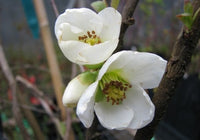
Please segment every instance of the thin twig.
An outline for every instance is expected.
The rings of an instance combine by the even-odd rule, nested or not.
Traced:
[[[23,104],[20,103],[19,106],[20,107],[25,109],[32,110],[32,111],[44,114],[47,114],[44,110],[40,109],[38,109],[35,107],[29,105]],[[0,103],[3,103],[4,105],[4,103],[12,105],[14,103],[8,100],[2,99],[0,97]]]
[[[135,20],[132,17],[137,5],[139,1],[140,0],[127,0],[127,1],[123,9],[122,14],[122,22],[120,34],[118,47],[117,50],[118,51],[122,48],[123,44],[123,40],[125,33],[127,29],[130,25],[134,24]]]
[[[84,67],[81,65],[79,65],[80,71],[83,72],[85,71]]]
[[[49,73],[49,70],[46,68],[41,66],[37,67],[33,65],[29,64],[23,64],[25,65],[21,65],[12,67],[12,70],[25,69],[32,69],[43,72]]]
[[[71,113],[72,112],[71,108],[67,108],[66,110],[67,114],[66,125],[66,131],[64,139],[65,140],[71,139],[69,140],[74,139],[75,139],[71,126],[72,122]],[[73,63],[71,69],[71,77],[70,78],[72,79],[76,76],[77,72],[77,65]],[[69,134],[72,133],[71,135]]]
[[[26,109],[22,108],[21,108],[25,116],[25,117],[28,121],[30,125],[33,130],[35,138],[38,140],[43,140],[45,139],[45,135],[44,135],[42,130],[41,129],[39,124],[38,123],[38,122],[35,117],[31,110]],[[28,104],[27,99],[27,94],[25,94],[19,91],[18,94],[19,92],[18,96],[19,94],[18,98],[19,102],[23,104]]]
[[[69,9],[74,8],[74,7],[77,2],[77,0],[69,0],[68,4],[67,5],[66,9]]]
[[[108,1],[109,0],[103,0],[103,1],[107,7],[109,6]]]
[[[186,69],[191,61],[192,54],[193,54],[196,47],[200,38],[200,27],[199,29],[200,21],[200,12],[197,17],[192,26],[192,29],[188,31],[185,30],[181,31],[180,35],[178,37],[173,49],[172,55],[169,61],[167,66],[166,71],[160,84],[152,100],[156,107],[155,116],[152,122],[147,126],[141,129],[137,132],[134,140],[150,140],[153,136],[155,130],[160,121],[163,117],[165,113],[170,100],[171,100],[175,93],[175,90],[180,80],[183,76],[186,70]],[[194,0],[195,9],[196,9],[200,8],[200,0]]]
[[[60,126],[58,118],[55,117],[48,104],[42,97],[44,94],[43,92],[39,90],[36,86],[32,84],[27,80],[20,76],[17,76],[16,79],[18,81],[25,85],[26,87],[32,89],[34,92],[33,93],[39,100],[44,109],[47,113],[52,121],[56,127],[58,132],[63,139],[63,136]]]
[[[66,131],[64,139],[65,140],[71,139],[69,140],[74,139],[75,139],[73,133],[71,126],[72,122],[71,113],[72,112],[71,108],[67,108],[66,110],[67,114],[66,125]],[[77,65],[73,63],[71,69],[72,73],[71,71],[71,79],[73,79],[77,74]],[[72,133],[72,135],[69,134]]]
[[[66,127],[66,132],[64,138],[64,140],[74,140],[75,138],[74,133],[72,129],[71,125],[73,121],[71,117],[72,108],[71,110],[71,108],[67,108],[66,112],[67,111]]]
[[[72,69],[71,74],[71,79],[73,79],[77,74],[77,65],[73,63],[72,62],[72,66],[71,71]]]
[[[17,123],[18,127],[19,127],[23,137],[26,140],[30,140],[30,138],[23,124],[22,119],[22,118],[19,106],[18,104],[16,92],[17,92],[17,87],[16,82],[13,75],[7,62],[6,58],[4,54],[2,45],[0,43],[0,64],[4,74],[9,83],[10,88],[11,88],[13,99],[12,109],[14,117]]]
[[[59,15],[59,13],[56,5],[54,0],[51,0],[51,4],[53,8],[54,12],[57,18]]]

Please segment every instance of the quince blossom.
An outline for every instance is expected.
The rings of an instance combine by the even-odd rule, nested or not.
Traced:
[[[118,43],[118,39],[120,31],[121,21],[121,17],[120,13],[113,8],[109,7],[99,12],[98,14],[91,10],[86,8],[72,9],[68,9],[62,14],[57,18],[55,25],[55,33],[58,40],[59,45],[66,58],[68,58],[72,62],[83,65],[89,65],[98,64],[106,60],[113,52],[116,48]]]
[[[105,63],[99,71],[96,81],[91,84],[85,89],[81,91],[82,93],[78,102],[76,112],[79,118],[86,128],[90,127],[93,121],[95,113],[99,121],[105,128],[112,129],[116,129],[120,130],[125,128],[138,129],[143,127],[152,121],[154,114],[155,108],[150,98],[144,89],[154,88],[157,87],[165,71],[166,61],[160,57],[154,54],[150,53],[145,53],[129,51],[121,51],[111,56]],[[65,94],[77,94],[69,92]],[[78,87],[74,85],[74,88],[80,88]]]

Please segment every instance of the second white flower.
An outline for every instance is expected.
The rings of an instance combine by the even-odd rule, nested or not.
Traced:
[[[121,17],[120,13],[113,8],[109,7],[110,8],[106,8],[100,12],[98,14],[91,10],[86,8],[74,9],[68,9],[62,14],[57,18],[55,25],[55,33],[60,47],[65,56],[72,62],[83,65],[91,65],[100,63],[106,60],[113,52],[116,48],[118,43],[118,39],[120,31],[121,21]]]

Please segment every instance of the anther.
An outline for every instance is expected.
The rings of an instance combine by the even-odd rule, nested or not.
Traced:
[[[107,98],[107,102],[109,102],[110,98],[108,96]]]
[[[112,105],[114,105],[115,101],[112,97],[111,99],[112,101]]]
[[[78,40],[83,41],[81,42],[87,43],[93,46],[93,45],[101,43],[100,37],[97,36],[94,30],[90,32],[90,30],[89,32],[88,30],[86,34],[82,36],[78,36]]]
[[[92,36],[88,30],[87,33],[90,39]]]
[[[85,35],[82,37],[85,39],[89,38]]]
[[[120,89],[121,91],[124,90],[123,86],[121,86]]]
[[[129,88],[126,87],[124,87],[124,91],[125,91]]]
[[[126,96],[126,95],[124,94],[123,96],[125,100]]]

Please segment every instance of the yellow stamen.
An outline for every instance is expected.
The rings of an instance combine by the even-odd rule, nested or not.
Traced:
[[[111,102],[112,105],[117,105],[121,103],[122,103],[122,101],[126,98],[126,94],[125,93],[128,89],[132,87],[132,85],[127,82],[123,79],[117,74],[112,72],[108,72],[110,73],[106,73],[103,77],[100,82],[100,87],[102,91],[102,95],[103,93],[106,98],[106,101],[109,102]]]
[[[93,46],[93,45],[101,43],[101,41],[100,37],[98,37],[95,32],[96,31],[89,32],[91,31],[87,31],[87,34],[82,36],[78,36],[78,40],[82,42],[87,43]]]
[[[126,98],[125,92],[129,87],[130,89],[131,85],[126,83],[125,85],[123,82],[117,81],[110,81],[110,82],[105,84],[105,86],[102,91],[103,91],[103,95],[104,93],[106,98],[107,98],[107,102],[110,102],[111,100],[112,104],[112,105],[117,104],[117,105],[121,103],[123,100],[124,99]]]

